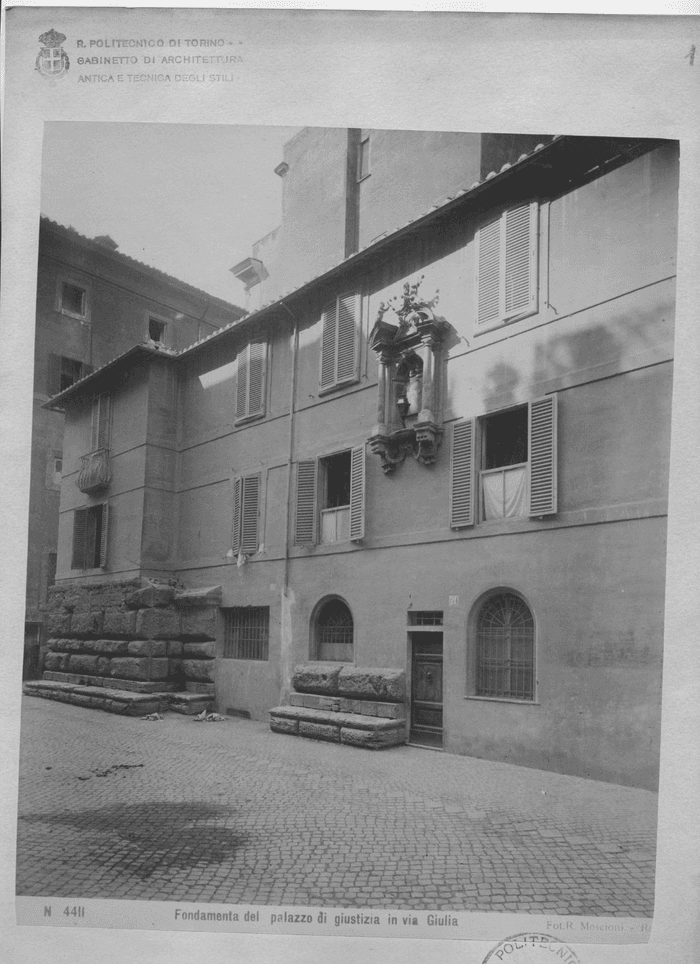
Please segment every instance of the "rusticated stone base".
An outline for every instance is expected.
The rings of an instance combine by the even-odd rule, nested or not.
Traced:
[[[133,716],[144,716],[151,713],[171,711],[187,715],[196,715],[204,710],[208,712],[213,707],[213,698],[205,695],[182,692],[153,692],[133,691],[100,685],[88,685],[58,680],[43,680],[25,682],[23,689],[25,694],[119,714]]]
[[[405,723],[403,719],[389,719],[331,710],[321,710],[300,706],[281,706],[270,710],[271,722],[271,729],[276,732],[286,733],[329,742],[340,742],[348,745],[372,749],[380,749],[405,743],[406,739]]]

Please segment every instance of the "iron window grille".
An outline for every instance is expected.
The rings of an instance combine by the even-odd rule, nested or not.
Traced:
[[[408,622],[410,626],[443,626],[443,611],[409,611],[408,616]]]
[[[500,593],[488,599],[481,608],[477,622],[476,695],[480,696],[529,701],[534,700],[534,620],[528,607],[521,598],[512,593]]]
[[[224,658],[267,661],[269,657],[269,607],[235,607],[224,611]]]
[[[316,621],[315,633],[316,641],[316,658],[323,661],[352,662],[353,658],[354,634],[354,625],[352,616],[347,605],[341,599],[331,599],[324,604],[318,614]]]

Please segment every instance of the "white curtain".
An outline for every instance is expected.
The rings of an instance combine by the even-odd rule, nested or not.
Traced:
[[[525,516],[527,512],[527,475],[526,466],[519,466],[514,468],[506,468],[498,472],[492,472],[482,475],[482,485],[485,520]]]

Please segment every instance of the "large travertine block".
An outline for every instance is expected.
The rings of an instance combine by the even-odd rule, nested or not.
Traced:
[[[90,612],[75,612],[71,618],[71,633],[77,637],[93,637],[101,635],[104,615],[102,611]]]
[[[180,616],[178,612],[165,609],[143,609],[138,611],[136,626],[136,634],[139,639],[163,639],[176,638],[180,636]]]
[[[216,642],[212,640],[204,642],[185,642],[183,645],[183,656],[189,659],[201,658],[204,659],[212,659],[216,657]]]
[[[95,641],[93,645],[93,651],[98,654],[114,656],[128,655],[129,640],[100,639]]]
[[[175,588],[168,585],[148,582],[148,584],[132,591],[125,596],[125,605],[132,610],[159,607],[167,607],[173,602],[175,595]]]
[[[116,610],[106,610],[104,614],[103,625],[103,630],[104,635],[122,639],[136,636],[136,612],[132,611]]]
[[[81,654],[75,654],[70,656],[67,669],[70,673],[77,674],[99,675],[97,670],[98,664],[98,657],[93,655]]]
[[[162,657],[166,656],[167,649],[165,640],[135,640],[128,643],[128,655],[133,656],[143,656]]]
[[[405,698],[405,674],[403,670],[384,668],[374,668],[368,669],[345,666],[340,670],[338,681],[338,692],[342,696],[357,700],[375,700],[395,702],[402,702]]]
[[[47,620],[47,626],[48,632],[55,636],[63,636],[70,633],[71,618],[71,614],[58,611],[50,613]]]
[[[338,678],[343,665],[336,663],[320,663],[302,664],[295,667],[292,682],[294,688],[297,692],[308,693],[315,693],[327,695],[336,695],[338,691]]]
[[[181,612],[181,635],[183,639],[215,640],[217,633],[217,609],[211,606],[206,606],[202,608],[184,608]]]
[[[316,723],[300,720],[298,724],[298,735],[317,740],[321,740],[331,742],[340,742],[340,729],[338,726]]]
[[[214,682],[214,662],[210,660],[195,660],[185,659],[182,663],[187,679],[204,682]]]
[[[297,735],[299,730],[299,722],[295,720],[272,716],[270,722],[270,728],[275,732]]]
[[[110,671],[111,676],[125,679],[148,680],[161,680],[166,679],[168,675],[169,663],[168,659],[144,657],[119,657],[111,660]]]
[[[44,671],[67,671],[70,658],[70,654],[63,652],[49,652],[45,655],[44,662]]]

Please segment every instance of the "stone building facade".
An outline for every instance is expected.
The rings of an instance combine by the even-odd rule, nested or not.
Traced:
[[[33,429],[32,435],[24,677],[37,676],[47,639],[45,622],[48,588],[55,582],[58,516],[63,458],[63,413],[59,410],[48,411],[41,406],[50,398],[144,339],[177,351],[245,314],[242,310],[118,252],[118,245],[108,236],[89,239],[42,216],[39,239],[35,347]]]
[[[267,719],[287,734],[315,725],[321,738],[353,743],[343,726],[376,734],[387,728],[367,721],[401,720],[404,740],[453,752],[645,787],[656,786],[658,766],[677,217],[678,146],[675,142],[604,138],[544,137],[535,145],[468,135],[414,135],[413,159],[403,162],[389,132],[305,132],[285,153],[285,223],[236,272],[261,305],[240,320],[180,352],[139,346],[56,397],[66,416],[52,660],[58,668],[40,686],[67,699],[84,692],[76,658],[86,652],[104,690],[122,683],[125,658],[144,684],[167,669],[160,692],[194,693],[205,667],[213,705],[221,712]],[[65,604],[73,592],[99,595],[136,578],[143,593],[171,584],[172,598],[154,624],[147,606],[99,601],[94,627]],[[110,479],[87,495],[75,484],[90,444],[93,413],[109,400]],[[189,637],[184,613],[190,593],[216,600],[207,611],[211,637]],[[392,197],[402,217],[415,180],[429,208],[396,228]],[[326,218],[294,197],[311,196],[315,178],[330,200]],[[369,194],[371,178],[377,207],[371,224],[355,188]],[[312,241],[321,222],[336,261]],[[448,198],[429,191],[432,168]],[[504,160],[496,170],[481,170],[483,158]],[[186,646],[204,647],[189,659]]]

